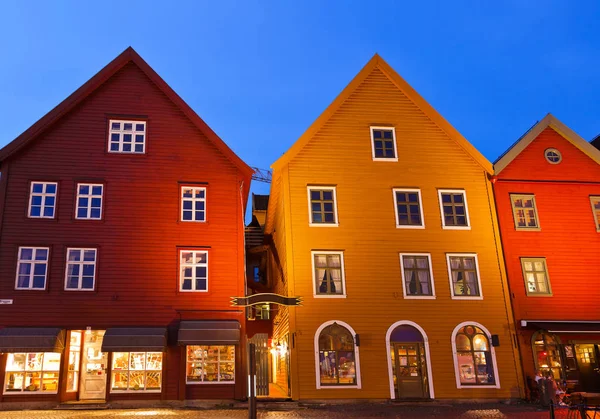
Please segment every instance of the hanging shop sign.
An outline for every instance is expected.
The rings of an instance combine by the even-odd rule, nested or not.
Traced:
[[[302,297],[287,297],[282,295],[271,293],[264,293],[243,297],[231,297],[232,306],[243,306],[243,307],[269,303],[287,306],[297,306],[301,305],[302,301]]]

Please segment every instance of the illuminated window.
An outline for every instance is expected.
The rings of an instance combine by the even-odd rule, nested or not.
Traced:
[[[562,379],[562,365],[558,341],[556,336],[543,331],[539,331],[534,334],[532,338],[534,354],[535,368],[545,374],[551,372],[553,377],[557,380]]]
[[[146,121],[141,121],[109,120],[109,146],[108,151],[112,153],[126,153],[141,154],[145,153],[146,137]]]
[[[455,352],[455,370],[457,374],[457,383],[459,387],[476,386],[481,385],[483,386],[496,385],[495,360],[490,345],[490,340],[486,331],[475,325],[467,324],[463,324],[456,328],[453,334],[453,344]]]
[[[515,225],[515,228],[519,230],[540,230],[535,200],[535,195],[525,194],[511,194],[510,197],[512,206]]]
[[[77,204],[76,219],[101,219],[102,214],[103,184],[77,184]]]
[[[478,261],[476,254],[447,254],[447,261],[450,280],[450,285],[453,299],[482,299]]]
[[[314,293],[315,297],[338,296],[345,296],[345,283],[343,261],[343,252],[335,251],[312,251],[313,271],[313,275]]]
[[[421,197],[420,190],[416,189],[393,189],[395,207],[396,211],[396,226],[399,228],[423,228],[424,226]]]
[[[547,267],[545,258],[521,258],[521,262],[527,295],[551,295],[551,289],[547,271]]]
[[[4,394],[52,393],[56,394],[58,390],[60,365],[61,356],[60,353],[9,353],[7,357],[5,380],[4,390]]]
[[[67,378],[67,392],[77,392],[79,388],[80,354],[81,356],[81,345],[82,331],[70,331],[69,358]]]
[[[466,196],[466,192],[463,190],[438,190],[441,214],[443,229],[470,229],[470,224]]]
[[[235,346],[229,345],[227,346],[186,346],[187,355],[186,380],[187,384],[235,383]]]
[[[65,280],[65,290],[75,290],[92,291],[95,287],[96,262],[97,250],[92,248],[81,249],[71,248],[67,248],[67,256]]]
[[[392,127],[371,127],[371,135],[372,155],[373,161],[397,161],[398,159],[396,149],[395,129]]]
[[[561,162],[562,160],[562,156],[560,152],[556,149],[554,148],[550,148],[545,150],[544,154],[547,161],[552,164],[557,164]]]
[[[336,197],[336,187],[308,187],[309,212],[310,222],[310,226],[337,226],[338,224],[337,218]]]
[[[112,356],[112,369],[111,392],[142,391],[153,392],[151,391],[160,392],[162,379],[163,352],[114,352]]]
[[[208,291],[208,251],[180,250],[180,291],[187,292],[204,292]]]
[[[15,288],[21,290],[42,290],[46,288],[46,283],[48,263],[49,253],[49,248],[45,247],[19,247]]]
[[[401,270],[404,286],[404,294],[405,298],[435,298],[433,282],[433,277],[429,254],[400,254]]]
[[[336,322],[332,322],[321,330],[318,334],[318,357],[319,387],[336,386],[357,386],[357,361],[354,335],[349,329],[341,325]]]
[[[57,182],[32,182],[31,185],[28,216],[31,218],[49,218],[51,219],[55,217],[55,211],[57,191]]]
[[[187,187],[185,186],[180,189],[182,194],[181,201],[182,214],[180,219],[183,221],[193,221],[202,222],[206,221],[206,188],[202,187]]]
[[[592,207],[592,211],[597,231],[599,231],[600,233],[600,196],[591,196],[590,199]]]

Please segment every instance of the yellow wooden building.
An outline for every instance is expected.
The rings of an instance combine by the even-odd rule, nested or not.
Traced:
[[[514,330],[490,180],[493,166],[386,63],[376,54],[334,101],[283,156],[273,164],[273,178],[265,231],[272,244],[269,272],[276,293],[303,297],[303,306],[278,309],[273,318],[274,379],[281,387],[291,386],[292,399],[501,399],[521,397],[523,386],[514,337]]]

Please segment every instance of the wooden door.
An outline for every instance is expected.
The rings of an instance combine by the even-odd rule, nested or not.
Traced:
[[[600,371],[598,357],[598,345],[592,344],[577,344],[575,347],[577,362],[580,375],[580,383],[583,391],[590,392],[596,392],[600,391]]]
[[[269,357],[268,338],[268,334],[257,333],[250,339],[248,339],[248,344],[253,343],[255,344],[256,374],[256,396],[269,396]]]
[[[80,400],[84,400],[97,399],[104,400],[106,396],[106,371],[108,364],[108,353],[101,352],[102,341],[105,331],[91,331],[89,330],[84,333],[84,337],[80,378]]]
[[[394,379],[396,395],[396,399],[420,399],[428,397],[427,382],[427,373],[425,353],[424,348],[422,343],[392,343],[392,362],[395,366],[394,371]]]

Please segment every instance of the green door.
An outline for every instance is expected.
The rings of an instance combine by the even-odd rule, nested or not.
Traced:
[[[392,343],[391,353],[394,379],[394,383],[396,399],[419,399],[428,398],[428,392],[426,362],[424,347],[422,343]]]

